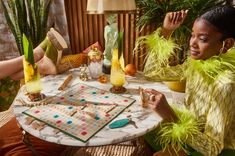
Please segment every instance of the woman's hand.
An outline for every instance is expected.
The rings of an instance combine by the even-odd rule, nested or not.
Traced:
[[[161,93],[155,90],[151,89],[146,89],[145,91],[149,96],[147,103],[148,103],[149,107],[150,107],[155,111],[165,120],[169,122],[170,122],[174,121],[173,122],[177,120],[177,117],[174,112],[169,105],[164,95],[164,94]]]
[[[182,11],[172,12],[168,12],[165,17],[163,22],[162,33],[161,31],[162,35],[166,38],[169,38],[170,36],[174,31],[176,29],[183,23],[187,15],[188,10],[180,10]]]

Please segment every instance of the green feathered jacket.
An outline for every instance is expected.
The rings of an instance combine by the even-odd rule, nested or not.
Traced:
[[[186,91],[185,106],[191,113],[194,119],[192,120],[200,121],[201,125],[198,131],[188,134],[185,131],[184,143],[192,147],[192,148],[206,156],[216,156],[224,149],[235,149],[235,48],[231,48],[227,53],[212,57],[206,60],[197,60],[189,59],[182,65],[171,67],[167,64],[169,57],[173,55],[173,52],[167,52],[167,50],[173,50],[176,46],[173,44],[171,39],[167,40],[159,36],[159,29],[155,33],[156,38],[160,43],[154,47],[154,51],[147,51],[149,52],[146,59],[146,65],[144,71],[146,77],[153,80],[178,80],[186,76]],[[166,48],[162,48],[167,46],[165,45],[171,45]],[[179,140],[183,141],[179,138]]]

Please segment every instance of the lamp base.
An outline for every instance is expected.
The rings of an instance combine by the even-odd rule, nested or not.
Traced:
[[[121,86],[112,86],[114,87],[110,88],[110,92],[115,93],[113,94],[118,94],[125,93],[127,89],[125,87]]]
[[[27,94],[29,98],[32,102],[34,102],[42,100],[46,97],[45,94],[43,94],[39,92],[40,93],[29,93]]]

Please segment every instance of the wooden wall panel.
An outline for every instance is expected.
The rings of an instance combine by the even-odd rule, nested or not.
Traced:
[[[69,32],[71,45],[72,53],[79,53],[83,51],[87,47],[97,41],[104,47],[104,28],[107,23],[106,20],[107,15],[96,15],[86,14],[86,10],[87,0],[65,0],[65,5],[68,23]],[[135,40],[140,36],[148,34],[155,30],[155,26],[151,26],[147,27],[140,32],[135,28],[135,22],[136,14],[119,14],[117,20],[119,29],[124,29],[124,48],[125,64],[133,63],[137,66],[139,70],[143,69],[145,51],[143,50],[139,54],[134,56],[132,51],[133,51],[135,44]]]

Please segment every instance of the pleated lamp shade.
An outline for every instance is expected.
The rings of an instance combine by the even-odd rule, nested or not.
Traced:
[[[136,10],[136,5],[135,0],[88,0],[87,3],[87,13],[90,14],[104,14],[121,13],[134,13]]]

